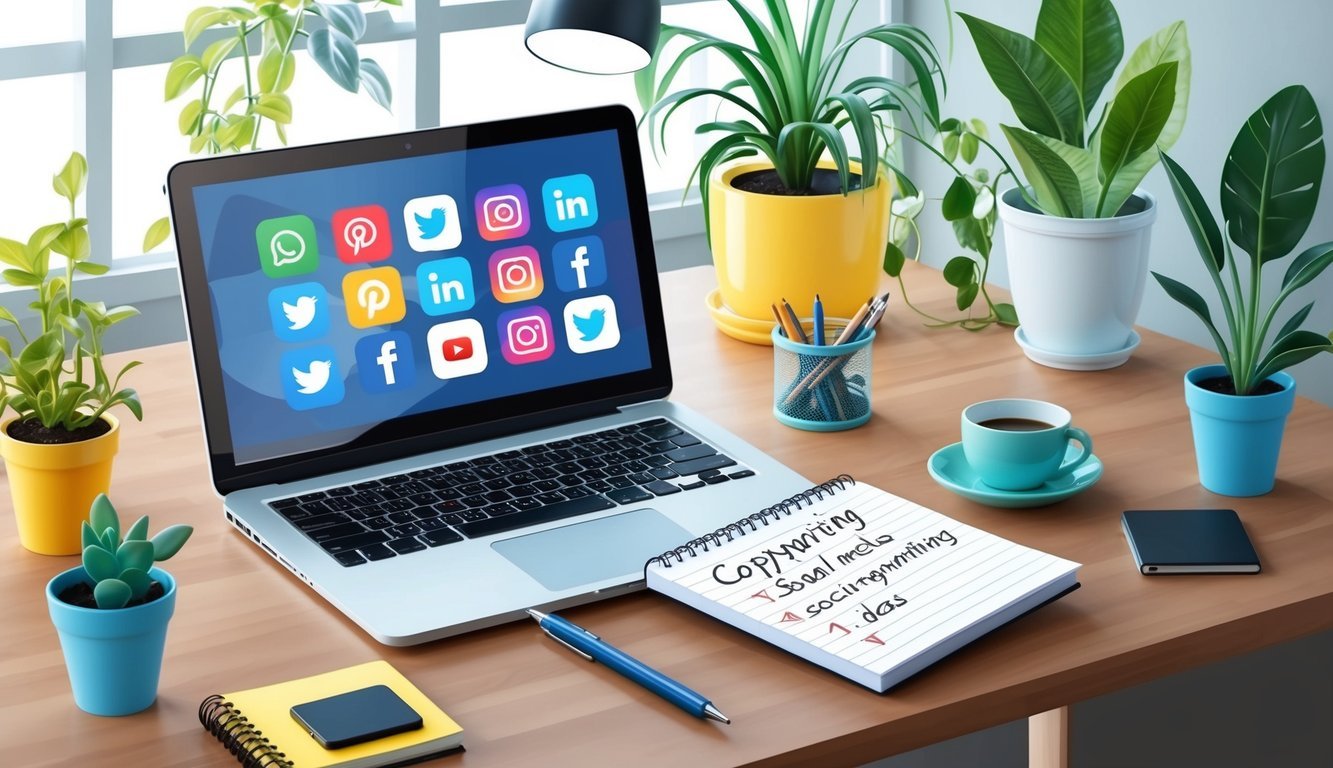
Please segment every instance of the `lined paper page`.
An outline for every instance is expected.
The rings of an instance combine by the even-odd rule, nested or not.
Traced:
[[[799,654],[801,642],[879,676],[983,622],[988,617],[1019,604],[1073,573],[1079,565],[1002,539],[874,487],[859,482],[739,538],[665,567],[656,563],[649,568],[649,587],[672,594],[677,590],[660,588],[655,582],[666,581],[703,599],[687,601],[710,612],[711,604],[729,609],[747,620],[788,635],[800,644],[780,643]],[[713,614],[730,621],[723,611]]]

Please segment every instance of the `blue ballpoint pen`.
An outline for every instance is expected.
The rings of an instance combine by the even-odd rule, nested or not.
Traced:
[[[816,294],[813,306],[814,344],[822,347],[825,343],[824,312],[823,307],[819,294]]]
[[[614,671],[649,690],[696,717],[712,719],[727,724],[732,722],[709,702],[707,698],[646,665],[602,640],[596,635],[556,615],[528,608],[527,612],[549,636],[587,660],[600,662]]]

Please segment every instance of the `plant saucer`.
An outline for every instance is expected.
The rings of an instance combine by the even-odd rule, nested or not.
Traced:
[[[1103,474],[1103,464],[1095,454],[1070,474],[1046,483],[1034,489],[1022,491],[1007,491],[994,488],[983,483],[966,459],[961,441],[937,450],[928,460],[927,467],[932,478],[942,486],[968,499],[994,507],[1009,508],[1026,508],[1053,504],[1073,496],[1094,485]],[[1082,448],[1070,445],[1064,461],[1072,460],[1079,455]]]
[[[1110,369],[1124,364],[1141,342],[1141,338],[1136,331],[1131,330],[1128,341],[1122,348],[1109,352],[1090,354],[1069,354],[1048,351],[1035,347],[1028,339],[1020,326],[1014,330],[1014,338],[1027,357],[1038,364],[1059,369],[1079,371],[1092,371]]]
[[[760,345],[771,346],[771,334],[775,323],[771,317],[758,320],[738,314],[726,306],[721,298],[720,289],[714,289],[707,294],[705,301],[709,312],[718,329],[726,335],[744,342]]]

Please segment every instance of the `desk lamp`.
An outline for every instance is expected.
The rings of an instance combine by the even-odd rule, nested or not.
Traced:
[[[660,28],[661,4],[658,0],[532,0],[525,28],[525,45],[533,55],[555,66],[591,74],[620,74],[635,71],[647,65],[655,52]]]

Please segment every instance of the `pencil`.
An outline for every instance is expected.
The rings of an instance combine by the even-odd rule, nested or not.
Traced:
[[[781,301],[784,309],[791,322],[792,327],[795,329],[797,336],[802,343],[810,344],[810,340],[805,332],[797,314],[784,297]]]

